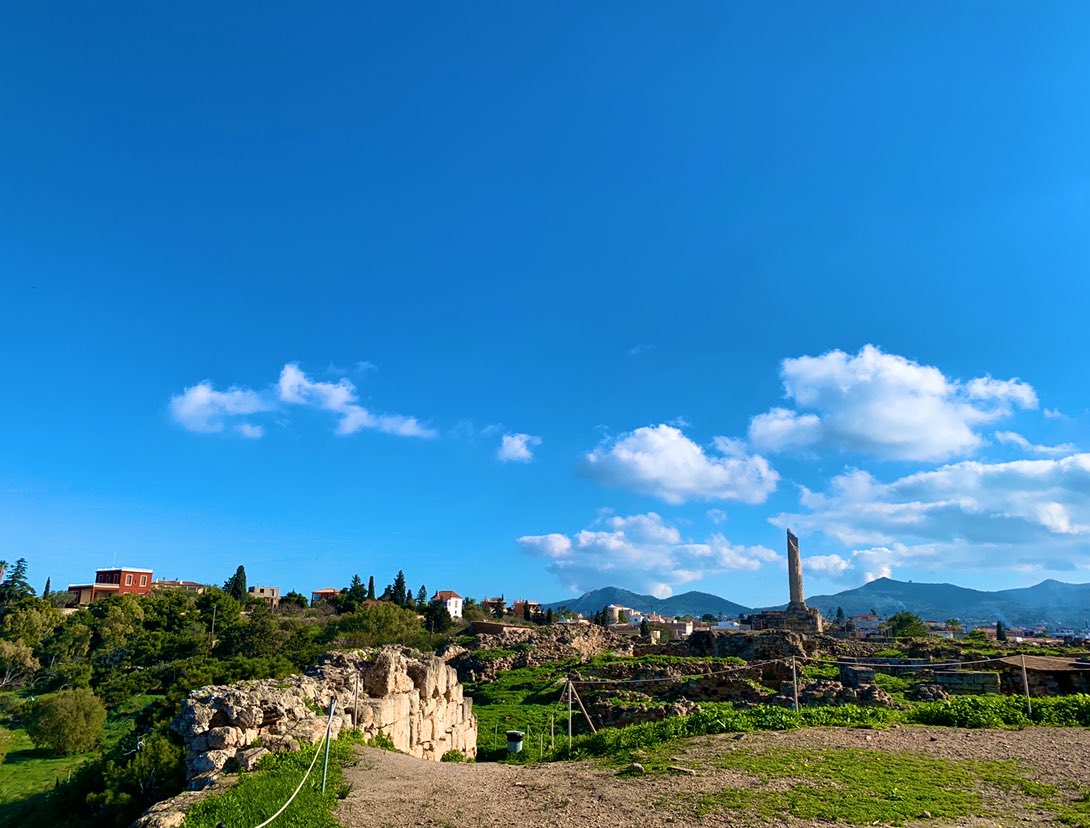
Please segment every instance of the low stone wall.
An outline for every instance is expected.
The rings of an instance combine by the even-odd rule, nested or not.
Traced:
[[[441,659],[396,646],[375,651],[329,653],[305,675],[204,687],[190,693],[172,726],[182,737],[187,748],[186,765],[190,792],[155,805],[135,824],[141,828],[172,828],[181,824],[188,807],[217,784],[227,769],[252,770],[267,753],[299,749],[301,744],[317,742],[324,736],[330,699],[337,699],[330,732],[333,738],[355,724],[367,739],[384,733],[401,753],[436,762],[448,751],[457,750],[470,759],[476,756],[477,726],[470,697],[465,699],[456,672]],[[359,698],[356,704],[356,679],[359,675]]]
[[[999,674],[995,672],[979,671],[935,671],[928,682],[939,686],[948,693],[956,695],[999,693],[1000,688]]]

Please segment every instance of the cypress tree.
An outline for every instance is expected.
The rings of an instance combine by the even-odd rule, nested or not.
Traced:
[[[395,604],[403,607],[406,603],[407,594],[406,583],[406,579],[403,570],[399,570],[395,578],[392,591],[392,599]]]
[[[425,585],[422,584],[417,592],[416,601],[417,605],[421,607],[426,606],[428,602],[427,591]]]
[[[49,598],[51,591],[51,578],[47,576],[47,580],[43,589],[42,598],[45,599]]]
[[[372,574],[369,578],[367,593],[367,600],[375,600],[375,588],[374,577]]]

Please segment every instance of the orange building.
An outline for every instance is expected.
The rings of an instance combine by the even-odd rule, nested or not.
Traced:
[[[68,590],[73,596],[72,605],[85,605],[106,595],[132,594],[141,596],[146,595],[151,591],[153,570],[147,569],[126,567],[97,569],[94,583],[82,585],[69,585]]]

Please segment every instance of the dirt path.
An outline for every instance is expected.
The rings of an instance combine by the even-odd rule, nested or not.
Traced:
[[[418,826],[460,828],[523,825],[538,828],[685,825],[714,826],[813,826],[829,824],[786,818],[763,818],[740,811],[699,817],[683,804],[688,796],[754,784],[752,777],[714,766],[715,757],[736,749],[767,751],[778,747],[802,750],[845,747],[894,752],[910,751],[956,761],[975,759],[1016,759],[1030,779],[1063,787],[1071,799],[1076,791],[1090,787],[1090,729],[1033,728],[1022,731],[971,731],[946,728],[897,727],[889,730],[821,729],[716,736],[690,740],[677,756],[677,764],[696,769],[696,773],[624,777],[593,762],[516,766],[489,763],[462,765],[428,763],[399,754],[361,748],[359,766],[346,770],[346,780],[354,787],[334,815],[347,828]],[[956,820],[929,820],[918,824],[932,826],[1060,826],[1046,813],[1024,811],[1024,800],[991,790],[985,798],[987,814]]]

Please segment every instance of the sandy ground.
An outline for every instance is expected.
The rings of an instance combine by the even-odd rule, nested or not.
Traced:
[[[709,760],[729,750],[750,749],[850,747],[889,751],[912,751],[952,759],[1019,759],[1028,778],[1065,787],[1069,799],[1078,789],[1090,787],[1090,729],[1033,728],[1021,731],[989,731],[942,728],[900,727],[887,730],[825,729],[715,736],[690,740],[676,757],[679,766],[696,768],[696,773],[625,777],[592,761],[515,767],[490,763],[460,765],[432,763],[389,752],[360,748],[360,764],[345,771],[352,790],[334,814],[345,828],[419,826],[461,828],[502,826],[567,827],[688,825],[754,828],[775,825],[801,828],[829,823],[797,820],[766,822],[741,811],[699,818],[683,805],[685,795],[717,791],[729,786],[753,785],[753,778],[710,766]],[[1060,826],[1039,812],[1024,812],[1020,800],[989,790],[985,795],[985,815],[955,821],[931,820],[918,824],[930,826]]]

